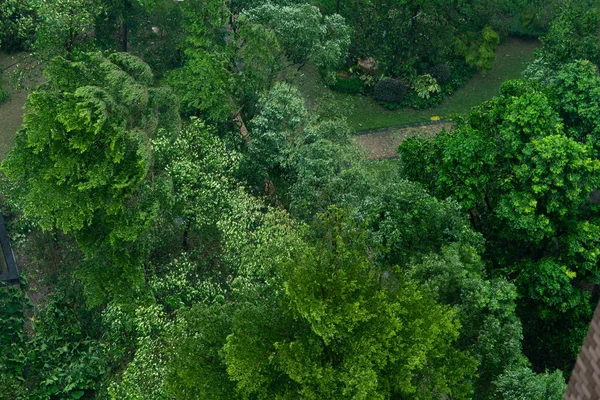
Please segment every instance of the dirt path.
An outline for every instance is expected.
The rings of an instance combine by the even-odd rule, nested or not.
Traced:
[[[356,141],[364,149],[367,159],[379,159],[394,158],[398,156],[397,149],[401,142],[406,138],[417,135],[431,136],[435,135],[443,129],[450,130],[454,124],[448,121],[441,121],[443,122],[430,123],[413,126],[397,127],[387,128],[355,136]]]
[[[23,120],[23,107],[27,99],[29,90],[21,90],[17,91],[13,90],[9,87],[10,98],[5,102],[0,104],[0,160],[1,162],[13,146],[15,134],[22,124]],[[5,71],[4,80],[10,80],[9,76],[22,61],[27,56],[23,53],[8,55],[4,53],[0,53],[0,65],[6,67],[10,67]],[[37,84],[37,80],[40,75],[38,68],[32,72],[31,78],[24,81],[25,85],[29,86]],[[25,61],[25,63],[31,63],[31,59]],[[5,88],[10,85],[5,84]]]

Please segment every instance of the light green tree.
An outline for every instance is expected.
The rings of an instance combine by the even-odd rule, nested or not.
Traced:
[[[153,222],[159,210],[159,193],[168,193],[168,183],[154,170],[151,139],[161,129],[164,135],[175,135],[180,127],[176,96],[167,88],[154,86],[152,71],[139,59],[124,53],[115,53],[106,57],[98,53],[81,53],[71,62],[59,56],[51,61],[45,72],[47,81],[29,96],[23,130],[18,133],[15,146],[1,167],[10,179],[19,182],[17,193],[21,210],[45,230],[56,229],[74,234],[88,261],[80,269],[91,301],[98,300],[112,287],[122,287],[114,295],[127,295],[123,287],[140,285],[143,280],[143,250],[137,246],[137,240]]]
[[[451,309],[438,305],[417,284],[400,275],[388,275],[373,263],[366,245],[366,232],[350,223],[340,211],[330,210],[322,219],[322,224],[316,232],[299,236],[278,216],[280,222],[261,231],[258,247],[245,247],[242,268],[234,279],[228,301],[197,305],[181,315],[184,322],[174,341],[174,357],[169,367],[171,394],[177,398],[220,398],[284,398],[331,399],[348,398],[381,399],[397,396],[419,399],[432,399],[447,395],[457,398],[468,398],[470,392],[468,379],[476,364],[472,358],[452,347],[459,328]]]
[[[283,52],[290,62],[297,64],[303,64],[311,60],[318,67],[325,78],[332,79],[329,75],[343,64],[347,55],[350,42],[350,29],[346,26],[345,21],[342,17],[336,14],[323,17],[318,8],[307,4],[278,6],[272,3],[267,3],[260,6],[245,10],[244,14],[253,22],[261,24],[272,29],[282,47]]]
[[[212,123],[222,123],[234,117],[238,122],[243,121],[241,114],[252,114],[254,104],[262,91],[270,88],[280,70],[279,45],[274,33],[261,25],[253,23],[244,17],[235,18],[222,0],[186,2],[183,8],[183,21],[186,33],[183,51],[185,58],[183,67],[168,72],[165,79],[171,84],[181,100],[183,114],[199,116]],[[235,19],[235,24],[230,22]]]

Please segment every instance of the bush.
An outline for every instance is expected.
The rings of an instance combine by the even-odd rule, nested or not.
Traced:
[[[376,84],[374,88],[373,95],[377,100],[390,103],[400,103],[405,98],[408,93],[408,88],[406,84],[400,80],[391,78],[384,78]]]
[[[452,78],[452,72],[449,65],[444,63],[445,64],[438,64],[431,68],[430,73],[437,81],[441,86],[449,82],[450,78]]]

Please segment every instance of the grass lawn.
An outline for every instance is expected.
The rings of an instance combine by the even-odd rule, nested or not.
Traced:
[[[346,110],[348,121],[353,131],[358,132],[408,124],[429,121],[432,116],[439,116],[443,118],[455,113],[464,113],[474,106],[497,95],[501,84],[506,80],[520,77],[527,63],[533,59],[533,52],[539,45],[539,41],[509,38],[497,48],[496,60],[492,70],[485,74],[478,73],[463,87],[458,90],[451,96],[445,99],[439,107],[423,110],[403,109],[390,111],[379,105],[370,98],[360,95],[351,95],[334,92],[327,88],[319,78],[314,66],[306,65],[295,78],[294,82],[306,97],[310,107],[321,99],[335,102],[341,110]]]

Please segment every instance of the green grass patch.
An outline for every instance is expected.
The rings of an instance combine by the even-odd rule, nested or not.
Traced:
[[[510,38],[498,46],[495,63],[491,71],[485,74],[479,73],[469,80],[465,86],[457,90],[453,95],[448,97],[437,107],[425,110],[403,109],[391,111],[383,107],[371,98],[361,95],[354,95],[334,92],[325,86],[314,67],[307,65],[295,76],[293,83],[297,85],[306,98],[308,103],[312,107],[321,102],[323,98],[333,102],[340,110],[344,110],[347,116],[349,124],[354,132],[364,131],[428,121],[434,116],[447,117],[455,113],[464,113],[468,111],[474,106],[497,95],[501,84],[506,80],[520,77],[528,62],[533,60],[533,52],[541,44],[537,41]]]

